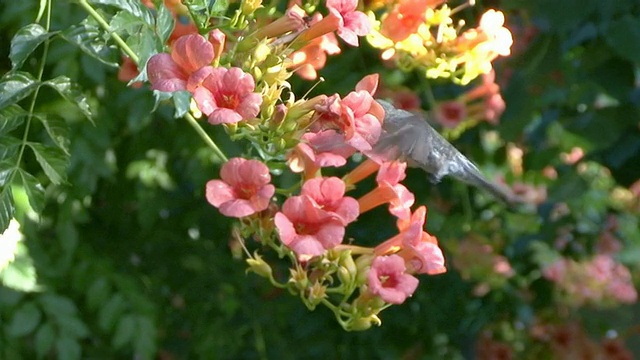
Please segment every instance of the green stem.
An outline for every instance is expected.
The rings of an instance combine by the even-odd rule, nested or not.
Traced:
[[[22,141],[16,162],[16,168],[19,168],[26,147],[28,142],[27,140],[30,129],[30,125],[32,121],[36,103],[38,97],[40,86],[37,86],[35,90],[29,106],[29,109],[26,121],[25,129],[23,135]],[[46,39],[43,44],[43,51],[36,78],[38,83],[41,82],[44,72],[46,61],[48,55],[49,39]],[[46,15],[44,27],[47,32],[49,31],[51,19],[51,0],[48,0],[46,7]],[[13,172],[8,182],[10,184],[12,182],[16,172]]]
[[[107,22],[86,0],[79,0],[79,4],[89,13],[107,33],[111,36],[121,49],[122,51],[126,53],[129,58],[139,65],[138,63],[140,59],[137,55],[126,43],[117,33],[111,31],[110,25]]]
[[[184,116],[187,121],[195,130],[205,142],[214,152],[217,156],[225,162],[229,160],[225,155],[215,143],[204,130],[193,116],[189,112]]]

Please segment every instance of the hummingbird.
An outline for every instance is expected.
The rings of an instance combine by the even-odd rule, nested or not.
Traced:
[[[456,179],[484,190],[508,204],[512,204],[522,201],[510,189],[487,180],[475,164],[465,156],[443,137],[421,116],[405,110],[398,109],[388,102],[383,100],[376,100],[385,109],[385,115],[382,134],[372,151],[388,160],[404,160],[411,166],[419,167],[428,172],[431,183],[437,183],[445,176],[449,175]]]

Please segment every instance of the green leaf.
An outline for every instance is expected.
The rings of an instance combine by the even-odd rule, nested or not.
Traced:
[[[106,331],[110,331],[116,322],[118,316],[123,312],[126,307],[126,303],[124,297],[120,294],[115,294],[100,310],[98,317],[98,323],[101,329]]]
[[[58,185],[66,181],[66,172],[70,158],[61,150],[57,148],[44,146],[43,144],[29,142],[28,145],[33,151],[39,164],[40,164],[45,173],[52,183]]]
[[[166,43],[170,36],[173,31],[175,25],[175,21],[173,16],[170,10],[163,4],[158,12],[156,22],[156,34],[158,35],[160,43],[162,44]]]
[[[60,317],[59,321],[58,321],[60,328],[62,334],[66,334],[72,337],[77,338],[84,338],[90,333],[87,327],[77,316],[66,316],[64,317]]]
[[[4,186],[8,184],[9,180],[12,178],[13,174],[17,168],[15,164],[8,161],[1,161],[0,164],[0,186]]]
[[[604,38],[608,45],[620,56],[628,60],[635,62],[640,62],[640,18],[631,16],[627,14],[621,18],[610,23],[606,28]]]
[[[0,234],[4,232],[8,227],[10,222],[14,215],[15,211],[13,196],[9,186],[5,186],[0,192]]]
[[[40,310],[33,302],[27,302],[17,309],[11,321],[8,326],[7,331],[8,335],[12,337],[19,337],[27,335],[34,331],[42,318],[42,314]]]
[[[209,0],[209,11],[212,16],[223,14],[228,9],[229,5],[229,1],[227,0]]]
[[[47,132],[53,141],[65,154],[70,155],[69,148],[70,143],[69,134],[69,128],[67,123],[62,117],[51,114],[45,114],[36,116],[41,122],[44,126]]]
[[[0,135],[7,134],[18,127],[24,122],[24,118],[29,114],[17,104],[12,104],[1,110],[0,111]]]
[[[190,108],[191,94],[187,91],[179,91],[172,93],[172,97],[175,109],[174,116],[176,118],[180,118],[184,116],[188,112]]]
[[[143,358],[152,358],[156,350],[155,340],[156,338],[156,329],[151,319],[143,316],[137,316],[137,331],[135,339],[135,346],[134,346],[136,353],[141,354]]]
[[[113,6],[130,13],[140,19],[144,20],[146,23],[151,25],[154,24],[154,19],[151,10],[144,6],[140,1],[136,0],[92,0],[89,2],[96,4]]]
[[[81,348],[79,342],[74,338],[67,336],[62,336],[57,339],[55,344],[57,353],[57,359],[64,360],[73,360],[81,358]]]
[[[90,310],[95,310],[102,306],[107,299],[111,292],[110,287],[106,279],[101,277],[94,282],[88,289],[86,294],[87,298],[87,304]]]
[[[117,349],[121,348],[132,340],[134,335],[136,332],[136,324],[135,317],[129,314],[119,319],[112,342],[113,347]]]
[[[77,46],[88,55],[104,64],[113,67],[118,67],[119,55],[117,49],[106,42],[102,35],[101,28],[94,22],[92,18],[87,18],[77,26],[73,26],[60,33],[61,38]]]
[[[22,142],[20,139],[10,136],[0,136],[0,160],[11,159],[18,152],[19,148],[22,144]]]
[[[65,76],[60,76],[42,83],[53,88],[64,98],[68,101],[76,105],[85,116],[90,120],[92,120],[92,112],[85,95],[81,91],[78,85]]]
[[[45,193],[44,189],[37,179],[33,176],[27,172],[22,169],[18,169],[18,173],[20,176],[22,183],[24,187],[30,204],[33,209],[37,214],[41,213],[44,208],[45,202]]]
[[[29,95],[37,88],[38,84],[35,78],[33,78],[31,74],[24,72],[12,72],[4,75],[0,80],[0,109],[2,109],[21,100]]]
[[[55,34],[48,32],[43,27],[38,24],[29,24],[19,30],[13,38],[11,44],[9,57],[11,61],[13,71],[21,67],[23,63],[34,50],[43,42]]]
[[[35,337],[35,347],[37,356],[40,360],[48,354],[52,347],[55,339],[55,333],[53,327],[50,323],[45,323],[37,330]]]
[[[77,311],[75,305],[69,298],[54,294],[45,294],[39,297],[39,300],[43,308],[48,315],[59,319],[69,317],[75,315]]]

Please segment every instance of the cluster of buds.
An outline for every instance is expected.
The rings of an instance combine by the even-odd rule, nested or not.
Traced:
[[[145,65],[146,75],[153,90],[173,94],[188,93],[191,99],[190,113],[196,118],[206,117],[209,124],[223,126],[232,139],[249,141],[251,150],[243,157],[232,158],[222,165],[219,178],[206,183],[206,200],[226,216],[239,219],[234,235],[246,253],[248,269],[299,296],[310,310],[321,304],[332,310],[340,324],[347,330],[363,330],[380,323],[379,313],[390,305],[403,303],[417,288],[420,274],[434,275],[445,272],[444,257],[436,238],[424,230],[427,210],[424,205],[412,210],[415,197],[401,182],[405,177],[406,162],[383,160],[372,151],[381,134],[385,111],[374,98],[378,85],[378,74],[366,76],[345,97],[338,94],[296,99],[287,80],[294,72],[306,79],[314,79],[327,60],[327,55],[340,54],[339,37],[350,46],[359,46],[359,36],[390,36],[394,56],[406,56],[416,34],[427,35],[432,24],[440,27],[436,47],[449,57],[437,56],[428,73],[431,78],[435,69],[443,73],[441,59],[449,59],[445,70],[463,83],[489,70],[486,65],[505,49],[495,49],[497,39],[503,32],[484,19],[479,28],[457,37],[450,30],[450,10],[444,6],[436,11],[428,0],[417,10],[410,8],[414,2],[401,1],[391,12],[382,16],[382,29],[374,30],[375,19],[358,10],[358,0],[326,0],[326,15],[316,11],[317,4],[294,3],[279,17],[276,9],[261,12],[262,2],[246,0],[241,3],[231,21],[196,27],[192,23],[179,28],[179,36],[172,36],[167,45],[169,52],[153,55]],[[357,240],[345,240],[346,229],[364,213],[381,205],[387,205],[390,215],[396,218],[397,234],[370,247],[356,245]],[[324,175],[325,169],[344,167],[357,152],[361,163],[342,177]],[[358,198],[347,195],[364,179],[375,174],[376,187]],[[279,258],[287,260],[288,276],[275,271],[267,252],[275,252]],[[415,28],[400,35],[393,22],[404,24],[408,13],[416,14]],[[287,169],[300,176],[299,181],[277,176]],[[169,5],[174,14],[182,14],[181,3],[172,0]]]

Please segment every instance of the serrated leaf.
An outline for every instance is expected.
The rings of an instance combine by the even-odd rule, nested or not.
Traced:
[[[85,95],[81,91],[78,85],[66,76],[60,76],[42,83],[53,88],[64,98],[68,101],[76,105],[85,116],[90,120],[92,120],[92,112]]]
[[[67,336],[61,336],[55,342],[57,354],[57,359],[70,360],[81,359],[81,348],[79,342],[74,338]]]
[[[29,114],[17,104],[12,104],[1,110],[0,111],[0,135],[6,134],[15,129],[19,126],[24,122],[24,118]]]
[[[19,149],[22,144],[21,140],[14,137],[4,135],[6,136],[0,136],[0,160],[9,160],[13,158],[17,153]]]
[[[154,21],[151,10],[144,6],[143,6],[141,2],[137,0],[91,0],[90,2],[94,4],[107,5],[116,7],[122,10],[126,11],[139,18],[143,20],[148,24],[152,25]]]
[[[22,169],[18,169],[18,173],[20,177],[28,198],[29,203],[34,211],[39,214],[41,213],[44,208],[45,202],[45,193],[44,189],[37,179],[32,175]]]
[[[12,178],[13,174],[16,170],[17,169],[15,164],[8,161],[0,161],[0,186],[4,186],[8,184],[9,180]]]
[[[39,308],[33,302],[29,302],[22,305],[21,307],[17,309],[7,328],[7,335],[14,337],[19,337],[27,335],[34,331],[42,318],[42,314]]]
[[[37,80],[30,74],[25,72],[12,72],[4,75],[0,80],[0,109],[4,109],[6,107],[19,101],[32,93],[37,88],[38,84]]]
[[[43,144],[29,142],[28,145],[33,151],[36,157],[36,159],[44,171],[47,176],[53,184],[58,185],[66,181],[66,172],[70,158],[61,150],[57,148],[44,146]]]
[[[166,43],[174,29],[175,25],[175,21],[173,16],[170,10],[163,4],[157,14],[156,24],[155,26],[156,30],[156,34],[158,35],[160,43],[162,44]]]
[[[118,61],[119,57],[118,52],[114,46],[109,45],[103,37],[101,29],[97,24],[93,23],[93,19],[87,18],[77,26],[73,26],[60,33],[61,38],[79,47],[84,52],[104,64],[113,67],[119,67]]]
[[[112,342],[113,347],[117,349],[121,348],[126,344],[132,342],[134,335],[136,331],[136,323],[134,315],[126,315],[118,320],[114,336]]]
[[[4,232],[8,227],[10,222],[14,215],[15,211],[13,196],[9,186],[5,186],[0,192],[0,234],[4,233]]]
[[[70,155],[69,148],[70,141],[69,136],[69,127],[65,120],[61,117],[51,114],[46,114],[44,115],[37,115],[36,117],[41,121],[50,137],[56,145],[68,155]]]
[[[55,333],[53,327],[50,323],[45,323],[37,330],[35,337],[35,344],[36,354],[39,359],[44,358],[48,354],[52,347],[55,339]]]
[[[11,61],[13,71],[21,67],[23,63],[34,50],[43,42],[56,33],[49,32],[40,25],[38,24],[29,24],[19,30],[18,31],[11,41],[11,44],[9,57]]]

